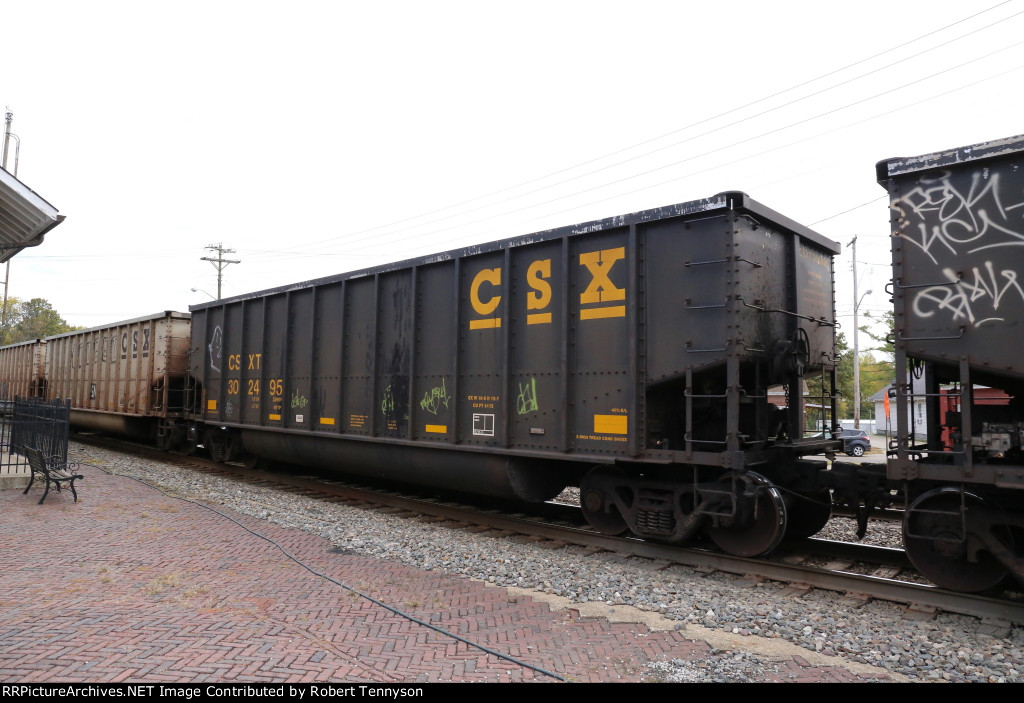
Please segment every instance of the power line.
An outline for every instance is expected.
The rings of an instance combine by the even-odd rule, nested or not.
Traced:
[[[886,194],[846,210],[818,220],[807,225],[808,227],[812,227],[824,222],[849,213],[859,209],[878,202],[888,197],[888,195]]]
[[[223,258],[224,254],[235,253],[235,250],[224,248],[222,242],[214,245],[207,245],[206,250],[213,250],[217,252],[217,258],[203,257],[199,260],[210,261],[217,270],[217,299],[221,298],[223,270],[227,265],[234,263],[241,263],[240,260],[228,260]]]
[[[881,92],[783,126],[772,129],[727,145],[640,173],[635,174],[566,195],[555,197],[539,203],[506,211],[459,225],[463,227],[489,221],[548,204],[608,187],[707,156],[787,130],[890,94],[921,82],[937,77],[1018,46],[1024,45],[1024,40],[1006,46],[984,55]],[[621,197],[695,175],[698,171],[613,196]],[[428,232],[419,232],[388,241],[392,244],[414,238],[437,234],[446,230],[435,230]],[[807,140],[804,138],[788,144],[771,148],[754,155],[759,156]],[[380,245],[376,242],[370,242],[360,246],[352,247],[349,251]],[[704,171],[720,168],[723,163],[703,169]],[[603,201],[592,201],[578,207],[596,204]],[[749,155],[730,163],[751,158]],[[952,90],[941,94],[946,95],[956,91]],[[888,114],[897,110],[892,110],[883,114]],[[1010,70],[1019,70],[1019,66]],[[924,101],[918,101],[914,105]]]
[[[357,236],[403,224],[515,190],[632,150],[693,128],[793,91],[905,47],[1008,4],[1011,0],[1004,1],[986,9],[873,55],[764,97],[674,130],[623,149],[617,150],[570,167],[528,180],[516,185],[405,219],[308,243],[307,248],[322,244],[342,241]],[[682,144],[783,108],[821,94],[917,57],[1007,21],[1023,13],[1022,11],[996,21],[988,25],[971,31],[940,44],[873,70],[781,105],[699,134],[678,142],[564,180],[492,203],[415,225],[394,230],[385,234],[385,236],[413,228],[445,221],[530,195],[609,169]],[[598,188],[613,185],[622,181],[651,173],[659,168],[630,176],[572,194],[576,195],[592,191]],[[741,141],[691,158],[708,155],[750,140]],[[551,200],[511,211],[513,213],[553,202]],[[475,224],[494,217],[474,221],[466,224]],[[402,241],[418,234],[392,241]],[[801,124],[797,122],[782,129]],[[683,162],[675,162],[667,166],[677,165]],[[499,217],[511,213],[507,212],[495,216]]]
[[[996,9],[1004,5],[1008,4],[1009,0],[1007,0],[991,7],[985,10],[975,13],[955,22],[946,25],[936,30],[929,32],[918,37],[881,52],[875,54],[869,57],[847,65],[842,68],[826,73],[811,80],[803,82],[772,94],[772,95],[753,101],[742,106],[728,110],[710,118],[696,122],[676,130],[667,133],[655,138],[647,140],[631,147],[611,152],[595,159],[592,159],[572,167],[543,176],[526,181],[516,186],[492,193],[491,195],[503,193],[550,177],[562,173],[596,162],[602,159],[607,158],[656,141],[699,125],[730,114],[784,94],[836,74],[853,67],[912,44],[928,37],[936,34]],[[341,256],[368,257],[373,255],[363,254],[350,250],[341,254],[332,253],[322,253],[296,252],[289,250],[283,250],[276,253],[258,251],[257,256],[279,256],[284,255],[298,257],[321,256]],[[565,196],[522,208],[515,209],[495,216],[496,217],[513,214],[545,205],[571,196]],[[366,230],[330,238],[322,242],[343,241],[347,238],[360,234],[391,226],[396,223],[392,223],[392,225],[382,225]],[[978,32],[1015,17],[1022,13],[1016,13],[980,29],[974,30],[955,39],[945,42],[938,46],[946,46],[951,42],[968,35]],[[635,178],[653,173],[659,169],[655,169],[636,174],[625,179],[620,179],[598,187],[608,187],[632,178]],[[873,201],[869,202],[818,221],[812,224],[817,224],[852,211],[865,206]],[[405,237],[396,240],[392,239],[388,241],[403,241],[416,236],[424,236],[437,233],[437,231],[426,233],[419,233]],[[657,184],[634,190],[627,194],[635,193],[645,189],[671,182],[671,180],[679,180],[679,178],[674,178],[668,181],[663,181]],[[724,149],[744,142],[739,142],[736,144],[732,144],[717,150],[714,150],[701,155],[704,156],[716,153]],[[464,227],[494,218],[495,217],[491,217],[458,226]],[[365,249],[375,244],[368,243],[361,246],[357,246],[353,249]],[[461,203],[463,204],[477,201],[489,196],[482,196],[477,198]],[[589,192],[598,188],[591,188],[572,195],[576,195]],[[409,218],[398,222],[406,222],[426,216],[422,215],[415,218]],[[457,205],[433,211],[434,213],[457,207]],[[838,86],[831,86],[815,93],[813,95],[819,94],[825,90],[829,90]],[[887,65],[891,66],[913,57],[908,57],[908,59],[904,59]],[[682,177],[687,177],[704,171],[698,171]],[[221,269],[218,269],[218,282],[220,281]],[[397,232],[390,232],[383,236],[391,236]],[[793,142],[786,146],[798,143],[805,140],[800,140]],[[677,165],[686,161],[684,160],[669,165]],[[768,153],[773,150],[761,151],[760,154]],[[843,85],[851,81],[846,81],[838,85]],[[925,52],[922,51],[914,56],[918,56]],[[711,168],[717,168],[722,165],[708,167]],[[621,194],[611,197],[623,197]],[[929,51],[938,47],[932,47]],[[34,258],[44,258],[42,257],[31,257]],[[204,260],[211,260],[204,257]],[[880,199],[886,196],[880,196]],[[227,262],[230,263],[238,263],[236,262]],[[736,163],[734,161],[728,163]]]

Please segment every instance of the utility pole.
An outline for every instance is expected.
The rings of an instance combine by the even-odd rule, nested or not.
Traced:
[[[20,150],[20,140],[16,135],[11,135],[11,126],[13,119],[13,114],[8,107],[5,111],[5,129],[2,153],[2,158],[0,158],[0,167],[7,171],[7,164],[10,138],[13,136],[18,140],[19,152]],[[10,259],[7,260],[5,270],[4,290],[2,311],[0,311],[0,326],[5,327],[7,323],[8,299],[10,264]],[[18,160],[16,157],[15,162],[15,169],[13,175],[17,178],[17,166]]]
[[[852,256],[853,290],[854,307],[853,312],[853,369],[854,403],[853,415],[854,423],[854,429],[860,429],[861,407],[860,369],[859,359],[858,328],[859,324],[858,319],[859,308],[863,298],[873,292],[869,289],[862,296],[858,296],[858,286],[857,267],[856,246],[857,236],[854,236],[848,245],[851,249]]]
[[[11,126],[13,119],[13,114],[8,107],[5,111],[5,133],[2,154],[2,166],[6,171],[9,147],[9,143],[11,135]]]
[[[217,252],[217,258],[205,257],[201,257],[201,260],[210,261],[217,270],[218,274],[217,283],[217,298],[221,299],[223,269],[228,265],[234,263],[240,263],[240,260],[229,260],[223,258],[225,254],[235,253],[235,250],[224,248],[222,242],[214,245],[210,245],[204,248]]]

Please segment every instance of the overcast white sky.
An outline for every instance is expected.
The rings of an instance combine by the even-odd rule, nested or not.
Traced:
[[[838,314],[849,330],[853,303],[848,242],[856,235],[865,309],[879,315],[890,306],[882,287],[889,276],[888,216],[884,191],[874,180],[875,161],[916,155],[1024,133],[1024,0],[913,0],[834,3],[796,1],[707,3],[650,1],[376,2],[78,2],[37,0],[4,7],[0,99],[14,114],[13,130],[21,139],[18,176],[68,218],[37,247],[12,260],[11,295],[47,298],[71,324],[92,326],[203,302],[217,289],[206,245],[224,243],[242,263],[225,268],[224,296],[233,295],[520,234],[738,190],[845,245],[836,262]]]

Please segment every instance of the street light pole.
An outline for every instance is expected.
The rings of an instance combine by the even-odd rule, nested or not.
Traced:
[[[854,307],[854,373],[854,429],[860,429],[861,406],[860,371],[858,335],[858,313],[860,305],[864,298],[873,291],[869,289],[858,299]]]
[[[856,269],[857,262],[856,257],[856,245],[857,237],[855,236],[848,245],[851,247],[852,259],[853,283],[853,297],[855,302],[853,312],[853,369],[854,403],[853,413],[854,429],[860,429],[861,409],[861,397],[858,329],[859,325],[858,317],[859,309],[864,297],[872,293],[871,288],[858,297],[858,279]]]

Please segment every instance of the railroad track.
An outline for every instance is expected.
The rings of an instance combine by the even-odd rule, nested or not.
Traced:
[[[75,439],[87,444],[278,489],[385,512],[395,516],[429,521],[437,525],[478,531],[491,530],[534,541],[540,546],[554,548],[569,544],[586,547],[588,556],[636,563],[648,569],[659,569],[678,564],[704,571],[721,571],[753,580],[765,579],[786,583],[795,596],[815,588],[841,593],[853,601],[882,600],[901,604],[910,613],[927,615],[945,611],[982,618],[991,635],[1002,636],[1014,624],[1024,624],[1024,595],[1009,590],[997,596],[958,593],[931,586],[915,573],[903,550],[854,543],[812,538],[784,543],[768,557],[748,558],[731,556],[701,545],[681,547],[598,533],[587,527],[578,506],[561,503],[540,504],[528,514],[521,503],[512,508],[471,498],[468,502],[435,499],[408,492],[326,477],[245,468],[239,465],[217,463],[200,457],[169,454],[143,445],[104,437],[84,435]]]

